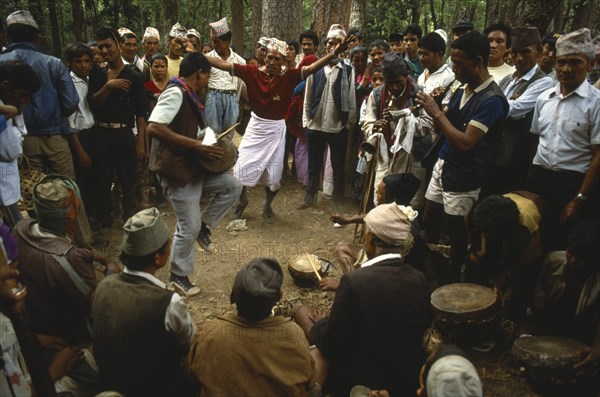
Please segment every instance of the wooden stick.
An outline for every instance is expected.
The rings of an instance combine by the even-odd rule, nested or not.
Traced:
[[[307,253],[306,256],[311,266],[319,281],[321,281],[321,276],[318,271],[312,259],[311,255]]]
[[[225,131],[220,134],[220,135],[216,137],[217,142],[218,141],[222,138],[226,136],[233,130],[242,123],[236,123]]]

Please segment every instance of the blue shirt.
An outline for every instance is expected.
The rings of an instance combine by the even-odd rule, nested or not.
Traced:
[[[415,58],[410,59],[408,55],[409,54],[405,54],[404,59],[406,63],[410,65],[411,69],[410,75],[411,75],[414,81],[417,81],[418,77],[423,73],[424,69],[422,65],[418,56],[413,57]]]
[[[77,109],[79,98],[71,77],[68,70],[61,60],[49,55],[39,47],[32,43],[21,42],[12,44],[0,55],[0,62],[12,60],[24,61],[34,69],[41,83],[41,88],[33,94],[30,103],[23,106],[23,115],[29,136],[47,136],[61,134],[65,135],[73,132],[69,126],[67,118]]]

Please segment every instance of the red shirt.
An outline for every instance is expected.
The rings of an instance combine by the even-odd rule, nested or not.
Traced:
[[[256,65],[247,65],[233,64],[235,76],[240,78],[246,83],[250,105],[253,112],[259,117],[272,120],[280,120],[284,118],[292,100],[292,94],[294,89],[302,80],[302,76],[301,69],[287,69],[281,75],[271,78],[264,72],[259,70]]]

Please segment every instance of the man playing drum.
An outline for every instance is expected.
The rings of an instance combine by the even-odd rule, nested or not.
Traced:
[[[171,79],[170,84],[160,97],[150,117],[148,132],[151,137],[156,138],[153,142],[150,163],[150,170],[156,172],[176,214],[177,222],[173,242],[170,280],[174,288],[183,295],[190,296],[198,294],[200,290],[190,282],[188,276],[193,273],[195,256],[194,241],[197,240],[204,249],[211,250],[208,227],[215,227],[237,199],[241,191],[241,186],[227,171],[220,173],[207,173],[194,158],[198,156],[210,160],[219,160],[225,152],[219,147],[204,145],[196,137],[206,126],[204,119],[204,108],[197,95],[206,88],[211,67],[205,57],[199,53],[189,53],[180,64],[180,77]],[[200,198],[204,194],[213,196],[203,214],[199,206]]]

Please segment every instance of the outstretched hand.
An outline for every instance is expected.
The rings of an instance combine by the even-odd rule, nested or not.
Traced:
[[[348,47],[349,43],[353,41],[355,39],[355,35],[349,35],[343,40],[338,43],[335,47],[333,52],[336,57],[343,53]]]

